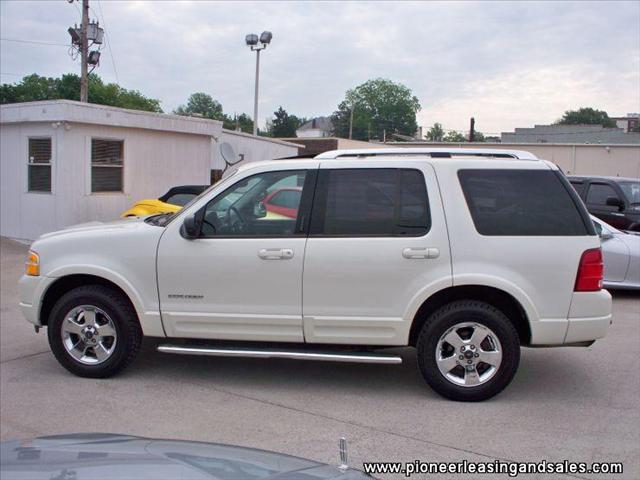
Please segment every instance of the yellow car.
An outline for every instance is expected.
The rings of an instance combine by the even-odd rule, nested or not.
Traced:
[[[174,187],[158,199],[144,199],[139,201],[132,207],[121,215],[121,217],[138,217],[166,213],[174,213],[180,210],[186,204],[205,190],[209,185],[187,185]]]

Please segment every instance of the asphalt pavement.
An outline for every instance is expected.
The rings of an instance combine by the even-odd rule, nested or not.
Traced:
[[[571,478],[639,479],[640,475],[640,295],[627,293],[614,294],[614,322],[607,337],[586,348],[524,349],[519,371],[511,385],[498,397],[482,403],[456,403],[437,396],[420,378],[413,349],[398,349],[404,360],[402,365],[390,366],[293,361],[175,356],[155,352],[156,341],[147,339],[136,362],[118,377],[104,380],[83,379],[73,376],[57,364],[48,347],[45,330],[35,335],[33,327],[22,318],[18,306],[17,281],[22,272],[26,246],[1,238],[0,333],[0,437],[2,441],[62,433],[101,432],[234,444],[286,453],[337,465],[339,437],[348,437],[349,465],[362,469],[362,461],[492,461],[496,459],[519,461],[547,461],[624,462],[624,474],[605,477],[575,475]],[[455,476],[440,475],[428,478],[451,478]],[[570,478],[566,475],[539,478]]]

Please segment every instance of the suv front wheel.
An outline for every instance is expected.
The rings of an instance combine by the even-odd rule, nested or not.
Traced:
[[[449,399],[461,401],[482,401],[499,393],[510,383],[518,367],[520,356],[520,349],[518,333],[511,322],[501,311],[486,303],[473,300],[453,302],[442,307],[431,315],[422,327],[417,344],[418,362],[421,373],[426,381],[436,392]]]
[[[135,311],[126,297],[118,291],[107,286],[97,285],[88,285],[73,289],[61,297],[54,306],[49,317],[48,326],[48,337],[50,346],[56,358],[68,371],[83,377],[102,378],[114,375],[132,362],[136,356],[141,344],[142,334]]]

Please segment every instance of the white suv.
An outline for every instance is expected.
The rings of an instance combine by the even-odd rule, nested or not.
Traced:
[[[603,269],[599,238],[581,201],[556,165],[523,152],[420,149],[332,151],[312,159],[271,161],[241,166],[175,214],[82,225],[41,236],[32,246],[25,276],[20,280],[21,306],[26,318],[38,327],[47,326],[51,349],[63,367],[80,376],[103,377],[115,374],[135,359],[143,335],[168,339],[157,350],[172,353],[285,358],[399,364],[402,358],[383,349],[402,346],[415,346],[421,375],[437,392],[451,399],[473,401],[489,398],[504,389],[517,371],[521,346],[586,346],[605,336],[611,320],[611,296],[601,288]]]

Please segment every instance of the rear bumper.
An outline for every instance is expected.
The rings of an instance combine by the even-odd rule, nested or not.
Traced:
[[[611,295],[605,289],[597,292],[577,292],[573,293],[569,314],[567,318],[553,319],[541,319],[531,324],[531,346],[562,346],[585,342],[592,342],[605,336],[612,321],[611,309],[612,305]]]
[[[605,290],[595,292],[575,292],[573,295],[568,321],[568,327],[564,343],[570,343],[594,340],[605,337],[612,320],[612,298],[609,292]]]

